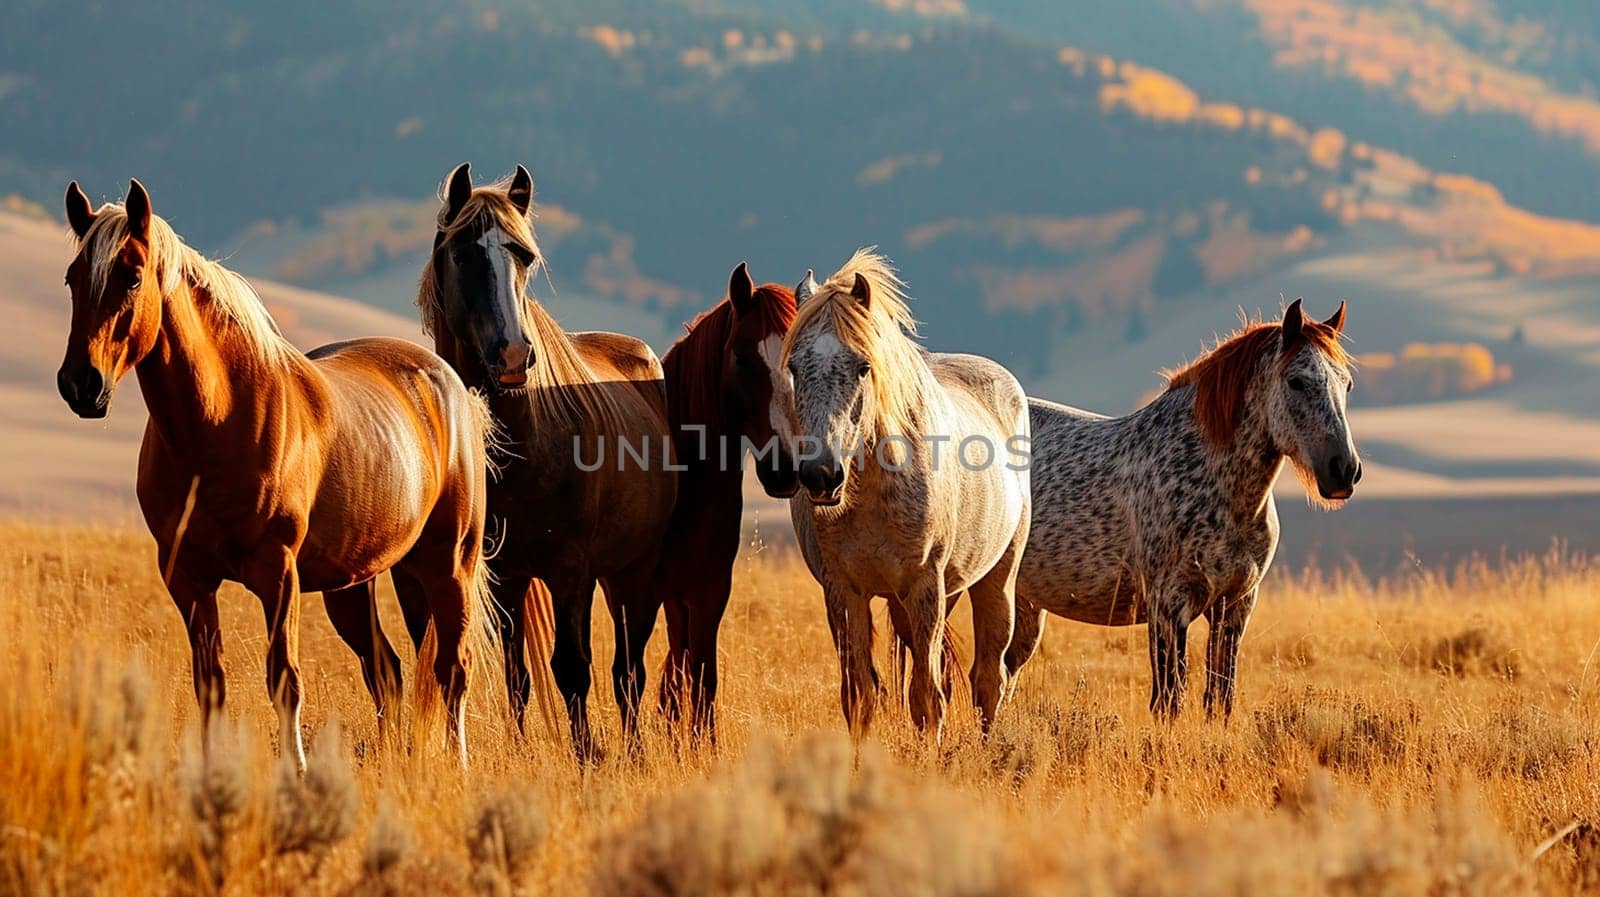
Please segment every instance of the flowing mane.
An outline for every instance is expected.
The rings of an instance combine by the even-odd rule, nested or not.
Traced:
[[[676,423],[719,425],[723,409],[723,385],[720,374],[728,341],[732,335],[734,316],[732,304],[726,297],[685,325],[686,331],[662,357],[670,418]],[[761,332],[773,334],[786,333],[797,315],[794,294],[786,287],[776,284],[768,284],[753,290]]]
[[[153,276],[163,298],[171,296],[185,283],[209,299],[212,307],[235,326],[251,348],[269,361],[280,361],[295,350],[286,340],[254,290],[243,277],[188,247],[162,217],[152,214],[146,238],[147,255],[146,268]],[[129,234],[126,208],[120,203],[107,203],[99,209],[92,224],[79,243],[80,250],[87,251],[92,293],[102,298],[112,271]]]
[[[619,417],[615,403],[580,355],[565,331],[548,311],[524,289],[521,293],[520,319],[531,340],[537,361],[529,368],[526,387],[535,418],[578,430],[590,429],[597,423],[610,430]],[[538,248],[529,215],[524,215],[508,196],[509,177],[475,189],[453,221],[445,219],[449,207],[442,204],[437,221],[439,233],[434,246],[466,230],[500,227],[508,237],[523,243],[536,257],[528,277],[545,270],[545,258]],[[424,333],[433,338],[449,332],[435,274],[432,252],[421,272],[417,301]]]
[[[1302,340],[1281,341],[1283,329],[1278,322],[1248,322],[1189,364],[1166,374],[1168,392],[1192,384],[1195,389],[1195,418],[1207,440],[1216,445],[1224,445],[1230,442],[1241,418],[1248,385],[1256,373],[1259,361],[1270,352],[1277,351],[1279,368],[1287,366],[1301,346],[1309,343],[1340,367],[1349,367],[1349,357],[1340,340],[1339,332],[1329,325],[1307,318],[1301,329]]]
[[[786,365],[800,334],[813,324],[828,326],[841,343],[872,363],[874,421],[865,424],[869,440],[894,435],[908,436],[915,432],[914,412],[925,404],[928,375],[921,346],[913,340],[917,335],[916,323],[906,302],[905,287],[891,263],[872,246],[857,250],[844,266],[829,277],[800,307],[783,344],[782,363]],[[865,278],[871,289],[871,305],[865,308],[851,293],[857,274]]]

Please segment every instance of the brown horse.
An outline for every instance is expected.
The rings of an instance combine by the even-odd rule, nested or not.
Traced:
[[[530,633],[528,590],[536,577],[549,588],[555,620],[551,669],[568,711],[573,745],[581,759],[595,756],[586,705],[590,682],[590,619],[596,582],[603,587],[617,638],[612,678],[626,736],[635,744],[638,706],[645,682],[644,652],[660,607],[653,580],[676,493],[661,364],[647,344],[615,333],[566,333],[525,288],[531,274],[543,265],[529,218],[534,193],[531,175],[520,165],[512,179],[474,190],[466,163],[449,174],[433,250],[421,278],[418,302],[425,330],[468,385],[487,391],[508,452],[489,494],[490,512],[506,523],[505,537],[492,562],[512,709],[522,720],[531,681],[521,645]]]
[[[661,707],[671,720],[680,718],[686,694],[691,703],[694,733],[715,736],[714,704],[717,688],[717,635],[729,598],[733,565],[741,541],[743,460],[752,451],[758,477],[768,495],[787,499],[799,488],[787,443],[791,435],[785,405],[775,400],[783,387],[777,356],[796,310],[794,293],[775,282],[755,287],[743,262],[731,273],[727,298],[696,318],[663,358],[668,405],[677,459],[684,469],[679,475],[678,496],[659,573],[668,627],[669,653],[661,690]]]
[[[373,338],[334,343],[302,356],[284,338],[245,281],[184,245],[165,220],[152,214],[149,194],[133,180],[124,206],[109,204],[96,211],[75,181],[67,188],[66,213],[79,247],[65,277],[72,294],[72,323],[57,385],[65,401],[81,418],[103,418],[117,382],[134,369],[149,413],[138,469],[137,493],[169,591],[188,627],[196,697],[207,721],[225,702],[217,592],[224,578],[240,582],[262,600],[268,630],[267,683],[279,715],[282,747],[304,768],[299,719],[301,700],[298,648],[301,592],[323,591],[330,620],[358,657],[382,722],[401,688],[399,661],[377,622],[374,577],[391,568],[403,604],[428,608],[438,639],[433,671],[441,685],[458,754],[465,764],[464,700],[472,655],[468,641],[490,633],[482,539],[485,516],[485,409],[438,357],[411,342]]]

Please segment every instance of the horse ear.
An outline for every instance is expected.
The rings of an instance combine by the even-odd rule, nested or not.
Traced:
[[[446,211],[443,219],[446,223],[453,222],[471,197],[472,190],[470,162],[464,162],[459,165],[447,176],[446,187]]]
[[[1342,299],[1336,312],[1328,319],[1323,323],[1337,333],[1341,333],[1345,322],[1346,310],[1346,303]]]
[[[731,272],[728,290],[728,295],[736,314],[745,315],[754,309],[754,285],[748,271],[747,262],[742,262]]]
[[[1302,299],[1298,298],[1288,306],[1283,315],[1282,326],[1284,335],[1287,340],[1293,340],[1301,337],[1304,323],[1302,308]]]
[[[526,216],[531,207],[534,194],[534,188],[532,176],[523,165],[518,164],[511,184],[508,193],[509,198],[522,214]]]
[[[870,307],[871,303],[871,289],[868,281],[863,274],[857,272],[851,292],[851,295],[859,301],[862,306],[866,307]]]
[[[148,192],[137,179],[131,179],[125,203],[130,236],[143,240],[147,239],[152,218],[151,201]]]
[[[75,179],[69,184],[65,196],[65,210],[68,222],[74,233],[81,240],[87,233],[96,217],[91,201],[83,191]]]
[[[805,277],[796,287],[794,291],[797,305],[809,299],[815,292],[818,287],[818,285],[814,277],[814,270],[808,268]]]

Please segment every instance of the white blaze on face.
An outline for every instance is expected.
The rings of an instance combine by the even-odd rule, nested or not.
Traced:
[[[794,434],[789,411],[792,401],[792,381],[788,373],[780,364],[783,335],[775,334],[763,340],[757,348],[758,355],[766,366],[770,380],[769,420],[773,433],[786,443]]]
[[[494,311],[499,327],[506,328],[517,322],[505,317],[508,311],[517,308],[517,286],[509,253],[505,248],[506,240],[502,228],[494,227],[485,232],[475,243],[484,249],[493,276],[495,295]]]

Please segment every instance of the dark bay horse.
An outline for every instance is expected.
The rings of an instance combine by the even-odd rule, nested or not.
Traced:
[[[1187,681],[1186,634],[1190,622],[1202,614],[1209,622],[1205,700],[1207,712],[1232,712],[1239,646],[1276,547],[1280,528],[1271,490],[1286,464],[1306,482],[1308,492],[1332,507],[1351,497],[1362,466],[1345,416],[1352,379],[1341,338],[1345,307],[1323,322],[1303,318],[1301,300],[1294,301],[1279,322],[1249,324],[1186,367],[1169,375],[1166,391],[1142,409],[1122,418],[1108,418],[1036,399],[1031,401],[1033,525],[1017,583],[1017,623],[1006,663],[1011,678],[1038,648],[1045,612],[1103,626],[1148,622],[1153,712],[1170,716],[1180,711]]]
[[[645,685],[644,651],[661,605],[653,581],[676,494],[662,367],[651,349],[639,340],[612,333],[566,333],[527,290],[527,280],[543,264],[531,224],[533,181],[522,166],[507,180],[474,190],[468,165],[462,164],[449,175],[432,253],[422,273],[418,301],[424,327],[440,353],[470,386],[486,392],[507,450],[489,490],[490,513],[505,523],[504,537],[490,563],[495,576],[508,690],[520,723],[531,686],[523,644],[531,632],[529,590],[536,578],[547,585],[555,613],[551,670],[567,709],[574,749],[585,760],[596,755],[587,715],[591,656],[590,621],[596,583],[603,588],[614,625],[617,646],[611,675],[629,745],[636,743],[638,705]]]
[[[742,533],[743,459],[753,451],[757,475],[767,493],[778,498],[792,497],[798,486],[787,442],[792,436],[784,404],[775,400],[781,387],[778,355],[795,311],[795,297],[789,289],[773,282],[756,288],[743,262],[730,275],[727,297],[696,318],[663,358],[669,415],[679,465],[678,496],[659,573],[668,627],[669,651],[661,689],[661,707],[670,720],[680,718],[685,697],[691,703],[693,733],[714,738],[718,630],[729,600],[732,572]]]
[[[440,358],[412,342],[377,338],[338,342],[303,355],[283,339],[265,309],[243,279],[187,247],[152,207],[147,191],[134,180],[124,205],[107,204],[97,211],[74,181],[66,193],[66,213],[79,247],[65,277],[72,294],[72,323],[57,384],[65,401],[81,418],[103,418],[116,384],[133,369],[150,414],[138,463],[137,493],[169,591],[188,627],[196,695],[206,722],[224,705],[217,589],[224,578],[240,582],[262,601],[269,635],[266,681],[279,715],[282,748],[304,769],[300,727],[299,621],[301,592],[322,591],[331,621],[359,658],[382,722],[401,685],[398,658],[378,624],[373,579],[388,569],[412,617],[424,606],[439,639],[433,672],[441,685],[459,758],[466,763],[463,704],[475,642],[492,649],[488,591],[482,550],[485,515],[487,411]]]

